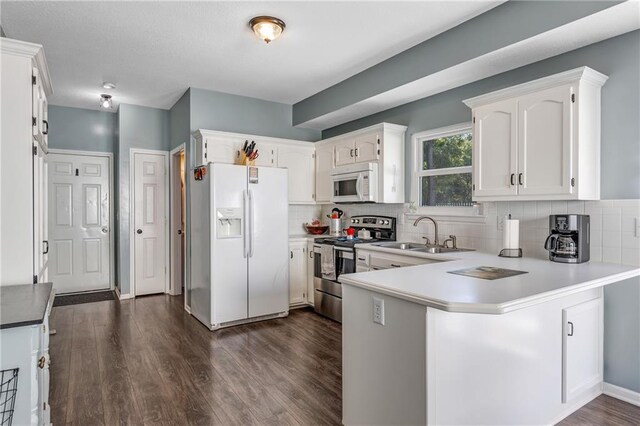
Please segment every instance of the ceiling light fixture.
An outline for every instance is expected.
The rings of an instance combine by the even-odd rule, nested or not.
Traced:
[[[108,94],[101,94],[100,97],[100,107],[107,109],[111,109],[112,107],[112,96]]]
[[[285,28],[285,23],[280,19],[269,16],[260,16],[252,18],[249,22],[249,25],[256,35],[267,44],[279,37]]]
[[[116,85],[113,83],[107,82],[103,82],[102,85],[103,88],[106,89],[112,90],[116,88]]]

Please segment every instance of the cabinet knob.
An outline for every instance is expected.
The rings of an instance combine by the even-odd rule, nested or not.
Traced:
[[[566,334],[569,336],[573,336],[574,332],[574,324],[572,322],[568,322],[568,326],[570,327],[570,331]]]

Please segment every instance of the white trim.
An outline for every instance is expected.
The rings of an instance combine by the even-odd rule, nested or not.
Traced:
[[[2,37],[0,40],[0,50],[2,53],[31,58],[35,63],[36,68],[38,68],[41,80],[47,96],[51,96],[53,92],[50,76],[44,50],[42,45],[18,40]]]
[[[472,219],[479,216],[474,213],[474,207],[470,206],[459,207],[441,206],[420,206],[420,189],[419,178],[426,176],[442,175],[464,173],[472,173],[472,166],[454,167],[441,169],[421,170],[422,146],[422,142],[426,140],[454,135],[466,132],[472,132],[472,122],[465,122],[457,124],[421,132],[413,134],[411,139],[412,147],[412,157],[411,162],[412,166],[410,199],[416,204],[417,211],[406,216],[415,215],[416,217],[421,215],[440,216],[444,218],[452,218],[452,221],[470,221],[474,222],[481,221]],[[457,220],[457,218],[468,218],[465,220]],[[483,216],[481,222],[485,222],[484,218]]]
[[[196,140],[205,138],[206,137],[229,137],[236,138],[238,137],[246,139],[258,139],[259,142],[274,144],[289,145],[301,145],[314,147],[315,141],[309,141],[281,138],[241,133],[228,132],[204,129],[199,129],[191,133]]]
[[[176,170],[174,157],[182,151],[185,155],[185,204],[186,202],[186,145],[183,143],[169,152],[169,185],[170,205],[169,209],[170,213],[169,217],[170,225],[169,239],[170,247],[170,265],[169,269],[170,273],[169,282],[170,284],[168,293],[172,295],[177,295],[182,294],[182,290],[174,281],[173,267],[174,265],[176,247],[174,247],[173,241],[173,237],[177,231],[174,227],[174,220],[173,213],[174,201],[177,195],[175,189],[174,181],[176,172],[179,174],[180,170]],[[186,258],[185,260],[185,267],[183,270],[183,280],[186,284]],[[186,247],[186,235],[182,238],[185,238],[185,249]],[[186,205],[183,212],[186,214]],[[182,256],[186,256],[184,252]]]
[[[618,386],[609,383],[603,382],[603,392],[604,394],[628,403],[638,406],[640,406],[640,393]]]
[[[165,162],[165,190],[165,194],[169,196],[169,175],[168,171],[169,165],[169,152],[162,150],[145,149],[137,148],[129,148],[129,192],[129,244],[130,254],[129,258],[130,262],[129,274],[130,280],[129,285],[130,297],[134,299],[136,295],[135,288],[135,271],[134,240],[132,231],[134,222],[134,155],[138,153],[143,154],[151,154],[164,156]],[[166,267],[165,280],[165,293],[169,292],[170,261],[169,220],[165,220],[165,263]],[[169,197],[165,195],[165,218],[169,218]]]
[[[377,124],[338,135],[319,141],[314,144],[316,146],[321,146],[327,144],[333,143],[337,140],[341,140],[347,138],[354,138],[360,135],[369,133],[373,131],[378,131],[382,132],[386,131],[405,132],[408,126],[385,122]]]
[[[116,286],[115,291],[117,296],[119,300],[124,300],[131,299],[134,297],[130,295],[132,294],[126,293],[128,294],[121,294],[119,288],[117,287]]]
[[[495,102],[503,99],[515,97],[566,84],[579,80],[589,82],[600,87],[607,81],[609,77],[588,67],[584,66],[528,82],[485,94],[473,98],[462,100],[468,107],[473,108]]]
[[[82,156],[105,157],[108,159],[109,171],[109,252],[110,256],[109,269],[109,289],[113,290],[117,288],[115,284],[116,279],[115,262],[115,233],[119,231],[116,225],[115,216],[115,190],[113,153],[109,152],[99,151],[72,150],[66,149],[54,149],[52,148],[48,150],[47,155],[77,155]]]

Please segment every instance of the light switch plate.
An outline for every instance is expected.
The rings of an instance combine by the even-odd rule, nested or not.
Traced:
[[[374,297],[373,300],[373,322],[382,325],[384,325],[385,321],[384,310],[384,300],[379,298]]]

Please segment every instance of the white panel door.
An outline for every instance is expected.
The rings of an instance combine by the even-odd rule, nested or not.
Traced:
[[[356,162],[376,162],[379,158],[379,136],[377,132],[369,133],[357,137],[355,141],[355,149],[354,153]]]
[[[333,144],[335,151],[335,165],[340,166],[354,163],[355,159],[355,145],[353,139],[346,139],[338,141]]]
[[[474,196],[486,196],[517,195],[517,102],[513,100],[507,100],[482,107],[476,108],[473,112],[475,121],[473,132],[473,182],[475,186]]]
[[[562,310],[563,322],[563,378],[562,401],[565,403],[573,401],[589,388],[602,381],[603,375],[602,343],[601,339],[603,323],[602,310],[602,298],[598,298]]]
[[[288,202],[292,204],[308,204],[314,202],[315,182],[315,167],[314,150],[312,146],[308,147],[285,146],[278,149],[278,159],[277,164],[279,168],[284,168],[288,169]]]
[[[327,144],[328,145],[323,145],[316,148],[316,158],[315,199],[316,202],[324,202],[329,203],[331,198],[332,190],[331,177],[331,173],[333,169],[333,152],[334,148],[333,145]]]
[[[288,311],[289,264],[288,233],[287,171],[279,168],[258,168],[258,183],[249,182],[248,187],[250,194],[249,225],[250,243],[248,278],[249,284],[248,305],[249,317],[254,317]]]
[[[572,193],[571,178],[572,150],[572,116],[573,112],[571,96],[574,91],[573,86],[563,86],[534,93],[520,98],[518,104],[519,145],[518,150],[518,172],[519,194],[528,195],[566,195]]]
[[[133,195],[134,219],[132,229],[134,241],[134,284],[135,296],[165,292],[165,286],[167,277],[166,252],[167,243],[166,228],[166,206],[167,194],[166,155],[147,153],[134,153],[134,191]]]
[[[110,226],[109,161],[107,157],[83,155],[50,154],[48,170],[49,248],[49,279],[58,293],[77,292],[110,288]]]

